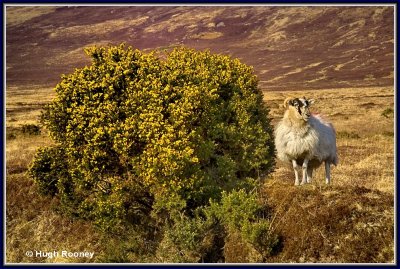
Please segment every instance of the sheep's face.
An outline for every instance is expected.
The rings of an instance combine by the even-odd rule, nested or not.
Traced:
[[[307,122],[311,114],[310,111],[310,105],[314,103],[314,99],[307,99],[304,97],[302,98],[298,98],[290,99],[285,101],[285,105],[288,106],[288,109],[292,110],[293,114],[299,119],[302,119]]]

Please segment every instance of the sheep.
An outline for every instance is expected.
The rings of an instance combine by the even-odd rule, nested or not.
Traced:
[[[287,98],[284,102],[285,111],[283,119],[278,123],[275,129],[275,144],[277,152],[277,157],[282,161],[291,163],[293,167],[295,175],[295,185],[300,185],[298,172],[297,169],[301,164],[303,175],[301,184],[311,183],[313,171],[317,168],[324,162],[325,164],[325,170],[326,184],[330,184],[330,164],[338,165],[338,160],[336,142],[336,133],[333,125],[319,116],[310,113],[310,105],[314,103],[314,99],[308,99],[304,98]]]

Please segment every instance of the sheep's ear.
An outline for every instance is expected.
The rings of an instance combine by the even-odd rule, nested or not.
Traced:
[[[310,99],[308,100],[307,101],[309,105],[310,105],[314,104],[315,100],[314,99]]]
[[[283,103],[284,108],[288,108],[289,104],[290,106],[293,100],[289,97],[285,99],[284,104]]]

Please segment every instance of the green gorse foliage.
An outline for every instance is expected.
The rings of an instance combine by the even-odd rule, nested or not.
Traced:
[[[193,219],[181,225],[182,219],[192,218],[195,211],[210,206],[210,200],[220,201],[223,191],[229,192],[236,189],[251,190],[257,187],[261,176],[268,174],[274,167],[274,147],[268,110],[262,102],[262,94],[257,85],[258,81],[251,68],[230,57],[178,47],[159,58],[156,52],[145,53],[123,45],[108,47],[90,47],[85,50],[92,60],[92,64],[63,76],[56,88],[56,97],[44,110],[41,121],[56,144],[55,148],[40,149],[30,168],[30,174],[44,193],[58,195],[64,207],[74,214],[93,221],[104,230],[117,231],[129,226],[137,227],[152,226],[154,230],[163,231],[168,240],[194,249],[199,236],[188,242],[173,237],[167,230],[178,227],[182,232],[189,231],[206,231],[203,221]]]

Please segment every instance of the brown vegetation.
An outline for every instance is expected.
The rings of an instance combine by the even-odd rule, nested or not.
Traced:
[[[270,262],[279,262],[283,263],[292,262],[349,263],[380,263],[393,262],[394,246],[393,238],[394,230],[393,223],[394,219],[393,210],[394,199],[392,195],[380,191],[358,186],[307,186],[299,188],[287,183],[276,181],[266,183],[265,190],[267,202],[273,210],[274,216],[273,230],[282,236],[282,251],[273,256]]]

